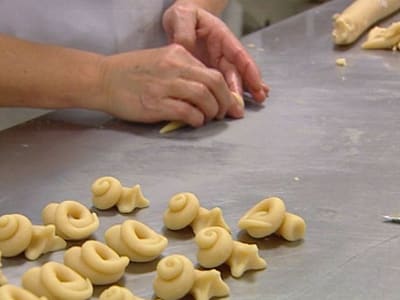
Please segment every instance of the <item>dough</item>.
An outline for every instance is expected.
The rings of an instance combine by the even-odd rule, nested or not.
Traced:
[[[204,271],[194,270],[195,274],[195,280],[192,288],[190,292],[196,300],[207,300],[216,297],[224,297],[229,295],[230,290],[227,284],[222,280],[220,272],[214,269]]]
[[[350,44],[356,40],[363,32],[380,20],[400,9],[400,0],[357,0],[340,14],[336,14],[334,17],[334,29],[332,34],[335,44],[340,45],[345,45]]]
[[[38,296],[44,296],[48,298],[48,300],[83,300],[88,299],[92,296],[93,288],[89,279],[85,279],[70,268],[62,264],[54,262],[49,262],[42,265],[44,266],[31,268],[22,275],[22,286],[26,289]]]
[[[107,289],[102,292],[100,296],[99,300],[145,300],[132,294],[129,289],[119,286],[114,285]]]
[[[304,238],[306,230],[306,223],[301,217],[291,213],[286,212],[286,208],[284,202],[280,198],[272,197],[261,201],[252,208],[239,220],[238,224],[239,228],[247,231],[249,235],[255,238],[263,238],[274,233],[284,238],[289,241],[296,241]]]
[[[347,64],[347,62],[345,58],[340,58],[336,59],[336,65],[339,66],[346,66]]]
[[[121,279],[125,272],[125,270],[129,263],[129,259],[125,256],[121,257],[112,249],[106,245],[98,241],[91,240],[86,242],[80,247],[73,247],[67,250],[64,255],[64,264],[74,270],[85,278],[89,278],[93,285],[102,285],[114,283]]]
[[[0,250],[0,286],[5,285],[8,281],[6,277],[4,275],[1,270],[2,265],[1,260],[2,254]],[[0,294],[1,296],[1,292]],[[0,299],[2,299],[1,297]]]
[[[366,41],[362,45],[362,49],[387,49],[400,50],[400,22],[395,22],[391,26],[387,28],[377,27],[373,28],[369,33]]]
[[[60,203],[51,203],[44,208],[42,212],[42,219],[45,225],[51,224],[55,225],[57,234],[66,240],[82,240],[87,238],[99,228],[99,221],[97,216],[95,213],[91,213],[88,208],[76,201],[71,200],[67,200]]]
[[[261,238],[270,235],[275,232],[281,225],[283,221],[286,210],[284,202],[279,198],[275,197],[271,197],[261,201],[252,208],[239,220],[238,227],[245,230],[253,237],[257,238]]]
[[[200,265],[206,268],[213,268],[225,263],[230,266],[232,276],[237,278],[242,276],[245,271],[250,270],[257,270],[266,268],[267,264],[258,254],[258,249],[256,245],[251,245],[232,240],[231,235],[224,229],[220,227],[209,227],[200,231],[195,237],[195,241],[198,247],[197,258]]]
[[[165,300],[173,300],[183,298],[191,289],[195,281],[195,274],[192,262],[183,255],[172,255],[164,258],[157,264],[157,274],[153,284],[154,291],[157,296]]]
[[[163,134],[171,132],[187,126],[187,124],[181,121],[172,121],[168,123],[167,124],[159,130],[160,134]],[[245,106],[244,101],[242,96],[235,92],[232,92],[232,96],[233,95],[235,100],[243,107]]]
[[[1,286],[0,289],[0,299],[3,300],[47,300],[47,298],[43,297],[38,297],[30,292],[22,288],[13,285],[7,284],[8,285]]]
[[[219,226],[224,228],[229,231],[231,230],[224,220],[220,207],[210,210],[200,207],[198,198],[192,193],[185,192],[174,195],[169,201],[168,208],[164,213],[164,224],[168,229],[175,230],[180,230],[190,225],[195,233],[206,227],[215,226]]]
[[[48,225],[44,226],[40,225],[32,225],[32,237],[30,243],[25,251],[25,257],[30,260],[35,260],[39,258],[43,254],[60,250],[66,248],[67,244],[65,240],[55,234],[55,225]]]
[[[113,226],[105,232],[105,237],[106,243],[120,255],[129,257],[130,260],[134,262],[147,262],[156,259],[164,250],[167,246],[168,242],[167,238],[157,233],[143,223],[133,220],[125,220],[122,224]]]
[[[22,215],[18,214],[10,214],[8,215],[4,215],[0,217],[0,250],[2,253],[3,257],[11,257],[16,256],[22,253],[27,248],[31,241],[32,235],[32,224],[30,220],[26,217]]]
[[[92,200],[95,207],[102,210],[108,209],[116,205],[120,213],[128,213],[132,212],[136,208],[143,208],[149,206],[149,201],[143,195],[141,190],[140,185],[136,185],[132,188],[123,187],[118,179],[111,177],[101,177],[96,180],[92,185],[91,189],[92,193]]]

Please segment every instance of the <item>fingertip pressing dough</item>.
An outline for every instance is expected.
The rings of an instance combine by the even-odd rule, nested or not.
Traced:
[[[0,286],[7,284],[8,281],[4,274],[2,273],[1,269],[2,265],[1,260],[2,254],[0,250]]]
[[[160,129],[159,133],[162,134],[168,133],[179,129],[187,126],[187,124],[181,121],[172,121],[168,123],[165,126]]]
[[[175,300],[183,297],[189,293],[195,281],[195,274],[192,262],[183,255],[172,255],[163,258],[158,264],[156,269],[157,273],[153,285],[154,291],[157,296],[165,300]]]
[[[281,225],[283,221],[286,210],[285,204],[280,198],[276,197],[271,197],[261,201],[253,207],[240,219],[238,223],[238,227],[247,231],[252,237],[259,238],[264,237],[270,235],[275,232]]]
[[[244,101],[242,96],[235,92],[232,92],[232,94],[237,102],[239,103],[241,107],[244,107],[245,105]]]
[[[114,285],[107,289],[102,292],[99,298],[99,300],[145,300],[143,299],[138,297],[133,294],[132,293],[129,289],[120,286]]]
[[[282,199],[275,197],[271,197],[261,201],[254,206],[240,219],[238,224],[239,228],[247,231],[249,235],[255,238],[263,238],[274,233],[289,241],[296,241],[304,238],[306,230],[306,223],[301,217],[291,213],[286,212],[286,208]]]
[[[347,66],[347,60],[344,58],[339,58],[337,59],[336,60],[336,65],[339,66],[343,66],[341,67]]]
[[[86,242],[80,247],[73,247],[67,250],[64,255],[64,264],[77,272],[84,277],[89,279],[95,285],[102,285],[114,283],[121,279],[125,272],[125,270],[129,263],[129,259],[125,256],[121,257],[112,249],[108,246],[98,241],[91,240]]]
[[[200,265],[206,268],[213,268],[225,263],[230,266],[232,276],[237,277],[241,277],[246,270],[257,270],[266,268],[266,262],[258,254],[258,247],[255,245],[250,245],[233,240],[230,234],[224,229],[220,227],[209,227],[200,231],[195,237],[195,241],[198,247],[197,258]]]
[[[334,28],[332,34],[333,39],[335,44],[340,45],[345,45],[350,44],[356,40],[362,33],[378,21],[400,9],[400,1],[396,0],[356,0],[340,14],[336,14],[333,18],[334,22]]]
[[[131,188],[123,187],[119,180],[113,177],[108,176],[99,178],[93,183],[91,187],[92,195],[92,200],[95,207],[102,210],[108,209],[116,205],[120,213],[128,213],[132,212],[136,208],[144,208],[149,206],[149,200],[145,198],[141,190],[140,185],[136,185]]]
[[[89,279],[86,279],[70,268],[62,264],[54,262],[48,262],[41,266],[32,268],[25,272],[22,277],[22,286],[37,296],[44,296],[50,300],[61,300],[65,299],[72,300],[83,300],[88,299],[92,296],[93,288]]]
[[[119,255],[126,256],[133,262],[146,262],[151,261],[158,257],[164,250],[167,246],[168,242],[167,238],[159,234],[143,223],[133,220],[126,220],[121,224],[115,225],[109,228],[105,233],[106,244],[116,251]]]
[[[10,284],[6,284],[8,285],[1,286],[0,289],[0,299],[5,300],[49,300],[45,297],[39,297],[24,289]]]
[[[4,215],[0,217],[0,249],[3,257],[11,257],[16,256],[22,253],[27,248],[31,241],[32,235],[32,224],[30,220],[26,217],[20,214],[10,214],[8,215]]]
[[[362,49],[391,49],[395,51],[400,49],[400,22],[396,22],[387,28],[378,27],[378,26],[371,29],[368,35],[367,39],[362,45]]]
[[[215,297],[224,297],[229,295],[230,291],[229,286],[222,280],[220,272],[214,269],[210,270],[203,271],[195,270],[195,280],[190,292],[196,300],[208,300]]]
[[[76,201],[71,200],[67,200],[60,203],[50,203],[42,210],[42,219],[45,225],[55,224],[57,236],[58,235],[66,240],[82,240],[87,238],[99,228],[99,221],[97,216],[95,213],[91,213],[87,207]]]
[[[168,229],[175,230],[179,230],[189,226],[191,226],[195,234],[205,227],[216,226],[224,227],[227,231],[231,231],[224,219],[220,208],[216,208],[209,210],[201,207],[198,198],[193,193],[183,192],[175,195],[170,199],[167,210],[164,213],[164,224]]]

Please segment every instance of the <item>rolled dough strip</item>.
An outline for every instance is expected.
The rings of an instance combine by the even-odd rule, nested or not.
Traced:
[[[181,121],[172,121],[170,122],[160,129],[160,134],[165,134],[187,126],[188,125]],[[244,101],[242,97],[238,94],[234,92],[232,92],[232,93],[237,101],[242,105],[240,106],[244,107]]]
[[[344,10],[341,14],[337,14],[333,16],[334,22],[334,29],[332,33],[334,43],[338,45],[345,45],[350,44],[356,40],[363,32],[380,20],[386,17],[400,9],[400,0],[356,0],[354,3]]]
[[[390,27],[386,28],[378,27],[374,27],[369,33],[366,41],[362,45],[362,49],[391,49],[398,50],[400,47],[400,22],[395,22]]]

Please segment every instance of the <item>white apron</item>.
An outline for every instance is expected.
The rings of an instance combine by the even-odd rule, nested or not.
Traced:
[[[166,38],[161,23],[162,13],[171,4],[173,0],[0,0],[0,32],[27,40],[75,48],[106,54],[118,53],[138,49],[159,47],[166,44]]]

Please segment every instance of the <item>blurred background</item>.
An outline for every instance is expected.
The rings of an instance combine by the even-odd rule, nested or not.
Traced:
[[[222,17],[234,33],[239,37],[261,29],[278,22],[329,0],[230,0],[230,4],[225,11]],[[9,108],[0,108],[0,130],[7,128],[36,117],[48,112],[47,110],[37,109]]]

